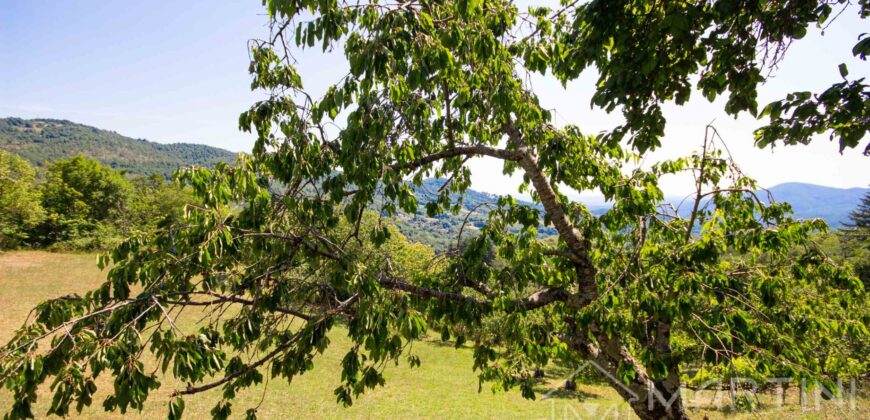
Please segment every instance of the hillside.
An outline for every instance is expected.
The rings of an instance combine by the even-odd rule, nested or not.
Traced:
[[[28,120],[17,118],[1,118],[0,123],[0,148],[18,154],[38,166],[42,166],[49,161],[73,156],[78,153],[82,153],[116,169],[139,175],[156,173],[170,177],[175,169],[181,166],[193,165],[210,166],[220,161],[233,162],[236,154],[225,150],[205,145],[184,143],[164,144],[126,137],[117,133],[63,120],[45,119]]]
[[[473,234],[485,221],[489,212],[489,208],[480,204],[496,202],[497,196],[479,191],[469,190],[466,194],[462,209],[458,215],[447,214],[432,218],[427,216],[423,207],[414,215],[400,213],[397,217],[397,226],[411,240],[426,243],[440,250],[453,246],[464,221],[468,217],[464,234]],[[783,183],[768,189],[774,201],[791,203],[796,217],[801,219],[821,218],[832,228],[840,228],[849,219],[849,213],[857,207],[864,194],[870,192],[869,188],[857,188],[843,189],[803,183]],[[424,204],[435,199],[438,191],[444,181],[439,179],[427,179],[416,191],[418,202]],[[597,203],[588,203],[591,212],[596,215],[604,213],[610,206]],[[543,236],[555,235],[555,230],[551,227],[541,227],[538,232]],[[676,207],[683,199],[670,197],[666,199]],[[520,203],[532,207],[537,207],[541,205],[520,200]],[[685,202],[680,213],[686,216],[689,209]],[[768,196],[765,191],[759,191],[759,197],[766,201]]]
[[[399,230],[411,240],[429,245],[439,251],[443,251],[456,244],[460,229],[464,238],[471,236],[485,223],[490,211],[490,207],[484,204],[497,202],[497,196],[492,194],[473,190],[468,190],[465,195],[460,212],[456,215],[448,213],[433,217],[426,216],[425,204],[436,199],[439,190],[446,180],[431,178],[423,181],[422,185],[414,190],[420,206],[415,214],[399,213],[396,217],[395,222]],[[556,234],[554,227],[540,227],[538,233],[544,237]],[[539,207],[539,204],[519,200],[520,204],[532,207]],[[450,200],[455,201],[460,197],[453,195]]]

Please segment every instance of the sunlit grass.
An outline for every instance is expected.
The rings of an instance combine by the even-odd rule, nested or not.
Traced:
[[[341,359],[349,346],[349,341],[338,327],[331,334],[332,345],[323,356],[316,359],[314,370],[296,378],[289,384],[280,379],[270,380],[266,388],[254,388],[241,393],[233,403],[234,416],[241,416],[247,408],[257,407],[260,418],[367,418],[568,418],[633,417],[629,408],[609,386],[598,384],[580,384],[576,393],[557,392],[547,399],[542,395],[535,401],[523,399],[518,391],[492,393],[487,383],[478,394],[478,380],[471,368],[473,358],[469,348],[456,350],[435,340],[416,343],[412,351],[422,359],[422,366],[410,369],[406,363],[388,367],[385,373],[387,380],[386,386],[371,391],[359,398],[352,407],[345,408],[336,403],[333,391],[339,384]],[[44,299],[74,293],[82,293],[99,285],[104,276],[96,267],[94,255],[58,254],[39,252],[0,253],[0,341],[5,342],[22,323],[33,306]],[[759,397],[765,410],[754,413],[739,413],[739,418],[870,418],[870,406],[865,395],[860,394],[854,410],[847,404],[823,401],[819,410],[812,405],[803,410],[798,403],[796,390],[787,395],[786,406],[776,410],[776,395],[763,395]],[[698,395],[688,391],[685,396],[696,410],[689,413],[694,417],[720,418],[728,415],[728,403],[727,392],[715,396],[709,392]],[[187,385],[165,376],[162,388],[152,393],[144,412],[127,414],[147,418],[164,418],[170,393]],[[220,397],[220,388],[186,398],[186,418],[210,417],[209,412]],[[98,382],[99,390],[93,405],[81,413],[88,418],[121,418],[121,413],[104,413],[101,403],[111,386],[111,380],[104,375]],[[558,389],[564,380],[561,376],[564,369],[552,369],[538,388],[540,395]],[[190,329],[202,313],[188,310],[179,321],[183,329]],[[36,416],[44,416],[50,403],[47,386],[36,407]],[[5,389],[0,392],[0,411],[6,412],[13,396]]]

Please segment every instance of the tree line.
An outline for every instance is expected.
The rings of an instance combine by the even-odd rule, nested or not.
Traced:
[[[81,154],[68,158],[48,162],[43,169],[38,169],[16,154],[0,150],[0,250],[24,247],[36,247],[67,250],[92,250],[107,249],[117,244],[121,238],[132,235],[154,233],[160,226],[167,226],[181,219],[184,205],[197,202],[189,191],[157,174],[131,176],[104,165],[94,159]]]

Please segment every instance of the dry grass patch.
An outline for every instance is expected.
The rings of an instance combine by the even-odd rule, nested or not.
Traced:
[[[558,389],[564,382],[557,369],[551,370],[538,388],[539,398],[534,401],[523,399],[518,391],[492,393],[487,383],[478,394],[478,380],[472,369],[472,352],[467,347],[457,350],[436,341],[415,343],[412,351],[421,358],[422,366],[412,369],[402,362],[399,366],[389,366],[386,371],[387,385],[364,394],[351,408],[343,408],[335,402],[333,391],[340,383],[340,361],[351,344],[342,329],[337,327],[330,335],[333,344],[315,363],[314,370],[295,378],[290,385],[282,380],[270,380],[267,388],[250,389],[239,394],[233,402],[234,418],[240,418],[246,409],[257,406],[259,418],[594,418],[635,418],[629,408],[608,385],[579,383],[577,392],[557,391],[549,399],[544,396],[548,391]],[[81,294],[98,286],[106,276],[97,268],[95,255],[26,251],[0,254],[0,341],[5,342],[24,321],[30,309],[44,299],[75,293]],[[855,409],[828,401],[823,402],[818,409],[814,407],[801,408],[790,395],[783,409],[776,408],[773,395],[761,395],[762,411],[753,413],[732,413],[722,404],[712,404],[712,395],[694,397],[688,390],[686,396],[692,417],[701,418],[870,418],[870,405],[865,394],[859,394]],[[165,418],[170,392],[186,387],[169,376],[160,378],[163,386],[152,394],[143,413],[107,413],[102,410],[102,401],[112,387],[110,378],[104,374],[97,382],[99,389],[93,404],[81,414],[85,418],[108,419],[126,417]],[[209,411],[220,398],[220,389],[186,398],[186,418],[210,417]],[[191,331],[203,313],[195,308],[188,308],[178,321],[180,329]],[[35,409],[37,416],[44,416],[51,402],[47,385]],[[0,412],[5,412],[11,404],[11,394],[3,388],[0,392]],[[144,361],[152,365],[154,359]]]

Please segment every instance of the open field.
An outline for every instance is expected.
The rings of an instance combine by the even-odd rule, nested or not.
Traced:
[[[259,405],[259,418],[285,418],[290,414],[298,418],[406,418],[413,417],[444,418],[566,418],[634,417],[612,388],[597,384],[580,384],[577,392],[558,391],[550,398],[533,401],[523,399],[518,391],[493,394],[486,385],[479,394],[477,377],[471,369],[472,359],[470,348],[455,350],[434,340],[415,344],[413,351],[422,359],[422,367],[412,369],[403,364],[387,368],[387,385],[363,395],[348,409],[336,404],[332,391],[339,383],[339,364],[349,343],[337,328],[332,335],[333,344],[324,356],[315,361],[315,369],[288,384],[282,381],[272,381],[264,393],[261,388],[242,393],[233,404],[235,415],[243,414],[245,409]],[[58,254],[28,251],[0,254],[0,341],[5,342],[25,319],[31,307],[46,298],[87,291],[101,283],[101,273],[96,267],[94,255]],[[870,407],[865,390],[860,387],[852,408],[849,403],[822,402],[817,409],[813,403],[804,409],[799,406],[797,392],[788,393],[784,408],[776,408],[777,396],[760,395],[763,411],[754,413],[741,413],[735,418],[870,418]],[[695,394],[687,391],[686,396],[693,418],[720,418],[727,415],[728,392]],[[147,418],[165,418],[168,396],[172,390],[184,387],[165,377],[162,388],[153,393],[145,410],[131,416]],[[219,397],[220,391],[215,390],[186,399],[186,418],[209,417],[209,411]],[[89,418],[122,418],[120,413],[109,414],[102,411],[101,401],[107,394],[98,392],[94,405],[82,413]],[[540,395],[557,389],[563,381],[558,369],[551,369],[539,388]],[[0,393],[0,411],[6,412],[12,395],[3,389]],[[50,402],[47,392],[37,405],[36,414],[44,416]],[[97,382],[101,390],[111,388],[110,380],[104,376]],[[192,314],[184,322],[192,324],[196,318]]]

